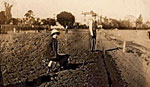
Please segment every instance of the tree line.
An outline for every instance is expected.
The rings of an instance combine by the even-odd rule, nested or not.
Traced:
[[[131,18],[122,20],[120,18],[120,20],[104,17],[102,22],[101,17],[100,20],[97,22],[102,25],[104,29],[116,29],[114,28],[121,29],[149,29],[150,27],[150,22],[149,21],[145,22],[143,22],[143,18],[141,14],[140,14],[138,18],[134,20],[129,19]]]
[[[11,11],[12,5],[11,5],[7,3],[5,3],[5,6],[4,4],[6,10],[5,11],[1,11],[0,14],[0,25],[8,24],[8,25],[27,26],[36,26],[45,25],[50,28],[51,26],[55,26],[57,21],[61,25],[66,29],[83,28],[88,28],[88,25],[84,24],[82,24],[78,22],[75,21],[75,17],[72,13],[64,11],[63,11],[58,14],[57,13],[56,19],[52,18],[49,18],[41,19],[35,16],[33,11],[31,10],[29,10],[25,13],[24,18],[20,19],[22,18],[12,18]],[[115,28],[120,29],[149,29],[150,27],[150,23],[149,21],[145,22],[143,22],[143,18],[141,14],[140,14],[138,18],[135,19],[137,20],[132,21],[129,19],[119,20],[111,18],[103,17],[102,16],[98,17],[97,18],[97,25],[101,25],[103,27],[101,28],[108,29],[117,29]]]

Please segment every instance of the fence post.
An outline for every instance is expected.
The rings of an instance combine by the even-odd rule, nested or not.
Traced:
[[[123,52],[127,51],[126,50],[126,41],[123,41]]]
[[[13,31],[15,34],[16,32],[16,28],[14,26]]]

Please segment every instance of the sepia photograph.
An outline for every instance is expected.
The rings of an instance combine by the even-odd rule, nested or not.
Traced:
[[[0,0],[0,87],[150,87],[150,0]]]

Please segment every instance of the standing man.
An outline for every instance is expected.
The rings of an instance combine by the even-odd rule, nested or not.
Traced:
[[[91,40],[90,38],[91,42],[90,40],[91,44],[91,45],[90,49],[92,53],[93,52],[95,51],[96,39],[96,32],[97,24],[95,19],[91,19],[89,25],[89,32],[90,30]]]

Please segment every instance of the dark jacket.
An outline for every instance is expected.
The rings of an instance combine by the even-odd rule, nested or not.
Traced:
[[[52,41],[50,45],[51,45],[53,55],[56,57],[58,57],[58,40],[56,38],[52,38]]]
[[[94,20],[92,24],[93,36],[91,37],[96,38],[96,32],[97,24]]]

